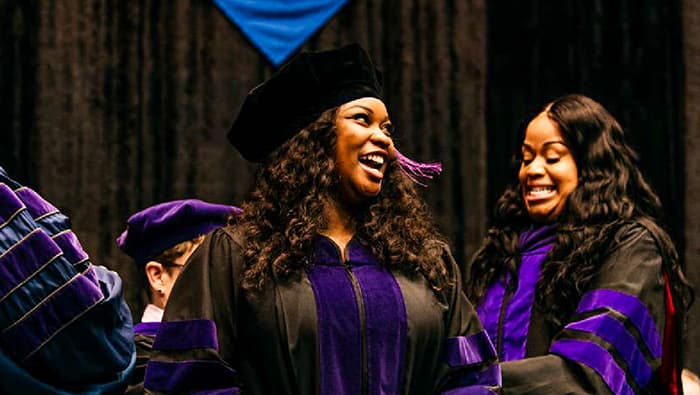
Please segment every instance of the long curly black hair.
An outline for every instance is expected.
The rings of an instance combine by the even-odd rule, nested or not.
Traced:
[[[599,103],[583,95],[573,94],[556,99],[542,110],[557,126],[573,155],[578,171],[578,186],[568,197],[563,211],[558,217],[558,238],[543,265],[536,294],[536,303],[556,326],[563,325],[574,311],[579,300],[599,271],[606,255],[616,242],[615,236],[622,226],[636,222],[647,228],[657,240],[674,293],[681,299],[682,308],[686,309],[692,303],[693,293],[681,270],[677,252],[668,234],[660,225],[662,212],[660,200],[643,177],[637,164],[638,156],[625,140],[623,129],[610,113]],[[484,295],[487,288],[496,277],[507,271],[513,278],[517,278],[516,266],[520,259],[517,246],[519,233],[531,224],[521,193],[520,185],[514,180],[497,201],[491,226],[482,245],[470,262],[465,288],[468,298],[477,303]],[[518,139],[518,149],[526,136],[524,129]],[[516,163],[522,155],[517,152]]]
[[[287,279],[298,274],[310,264],[309,257],[314,240],[325,226],[324,203],[326,199],[337,199],[339,178],[334,161],[336,134],[335,124],[337,107],[326,111],[314,122],[309,125],[274,152],[266,163],[259,168],[255,178],[256,183],[249,197],[242,205],[242,214],[236,221],[237,226],[242,227],[245,240],[244,254],[245,258],[244,289],[259,290],[269,278]],[[380,194],[365,204],[352,208],[359,238],[386,267],[399,270],[409,275],[422,274],[434,289],[438,290],[448,284],[445,268],[441,258],[445,241],[438,233],[425,205],[412,182],[402,171],[396,159],[392,157],[388,164]]]

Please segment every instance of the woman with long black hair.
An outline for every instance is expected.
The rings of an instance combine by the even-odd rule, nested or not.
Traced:
[[[626,142],[622,128],[604,107],[586,96],[568,95],[553,101],[531,120],[519,141],[517,181],[508,186],[496,204],[493,223],[483,244],[473,258],[465,276],[466,293],[476,304],[482,322],[496,344],[502,368],[504,392],[510,394],[600,394],[679,393],[683,315],[692,298],[692,293],[684,277],[671,239],[659,224],[661,213],[660,201],[639,171],[636,154]]]

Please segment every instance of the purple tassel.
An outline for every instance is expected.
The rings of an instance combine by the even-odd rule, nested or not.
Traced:
[[[441,162],[425,163],[415,161],[405,156],[396,148],[394,152],[402,170],[412,181],[424,187],[428,186],[421,181],[424,180],[429,180],[442,173],[442,166]]]

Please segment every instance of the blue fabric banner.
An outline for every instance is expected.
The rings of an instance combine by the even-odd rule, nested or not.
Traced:
[[[348,0],[213,0],[216,4],[231,21],[238,25],[241,30],[274,66],[278,66],[286,60],[341,8],[346,4]]]

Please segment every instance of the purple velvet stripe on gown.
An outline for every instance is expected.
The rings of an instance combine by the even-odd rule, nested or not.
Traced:
[[[485,387],[481,386],[470,386],[468,387],[464,387],[450,390],[442,393],[441,395],[498,395],[498,393]]]
[[[42,232],[42,230],[36,226],[27,213],[24,211],[12,219],[12,221],[8,222],[8,226],[0,227],[0,254],[4,253],[13,248],[27,237],[31,233],[38,232]]]
[[[77,237],[72,231],[68,230],[52,237],[54,241],[61,249],[65,257],[71,264],[75,264],[88,258],[87,253],[83,249]]]
[[[156,335],[161,323],[159,322],[142,322],[135,325],[133,330],[135,334],[147,335],[154,336]]]
[[[612,309],[628,317],[631,322],[636,326],[650,351],[655,358],[660,358],[662,353],[662,347],[658,329],[649,311],[644,303],[634,296],[610,289],[599,289],[585,293],[581,299],[577,308],[577,313],[581,313],[598,309]]]
[[[200,348],[209,348],[218,350],[218,340],[215,323],[207,319],[195,319],[193,320],[185,320],[165,322],[161,323],[158,333],[153,345],[153,348],[157,350],[184,350]]]
[[[525,355],[531,314],[535,299],[535,292],[543,261],[556,240],[556,227],[551,225],[534,226],[520,234],[519,241],[519,248],[522,256],[518,276],[518,284],[516,290],[507,307],[504,321],[502,359],[506,361],[523,359]]]
[[[26,207],[33,223],[40,226],[46,233],[53,237],[58,234],[65,231],[70,231],[70,222],[67,216],[63,214],[55,207],[30,188],[22,187],[15,190],[17,198],[21,200]],[[72,259],[70,263],[75,263]]]
[[[32,310],[43,303],[46,298],[70,281],[76,274],[71,265],[61,256],[45,266],[42,270],[38,271],[9,294],[0,304],[0,319],[3,329],[18,321]]]
[[[319,340],[320,390],[320,394],[362,394],[362,335],[366,336],[367,358],[366,364],[369,394],[395,394],[400,392],[403,381],[403,362],[406,343],[407,322],[403,297],[395,278],[379,264],[367,249],[363,247],[357,239],[352,239],[346,248],[348,261],[352,267],[352,274],[356,279],[361,292],[364,311],[365,333],[361,332],[360,308],[350,274],[342,264],[337,246],[331,240],[320,236],[315,244],[314,265],[307,271],[315,295],[318,317]]]
[[[499,364],[493,364],[483,371],[473,372],[461,378],[459,383],[460,387],[441,392],[441,395],[478,395],[482,394],[487,395],[495,395],[498,393],[487,387],[491,387],[493,388],[502,386],[501,373],[501,368]]]
[[[25,208],[21,201],[8,186],[4,184],[0,184],[0,226],[4,227],[11,220],[21,211]]]
[[[499,277],[489,286],[482,300],[478,305],[476,309],[478,315],[486,332],[493,341],[497,341],[498,337],[498,332],[499,318],[502,306],[504,302],[505,286],[503,277]]]
[[[337,254],[335,245],[328,245],[331,241],[320,237],[315,249],[315,265],[308,270],[308,275],[316,301],[318,320],[319,354],[320,378],[319,377],[320,394],[360,394],[362,381],[361,328],[358,305],[352,282],[338,258],[333,257],[333,253]],[[337,265],[331,265],[335,261]]]
[[[491,340],[485,331],[481,331],[469,336],[465,336],[451,337],[446,340],[446,362],[451,368],[460,367],[464,367],[496,359],[496,352]]]
[[[40,304],[54,292],[70,281],[76,274],[72,265],[60,255],[56,259],[52,259],[40,269],[31,274],[3,297],[0,303],[0,322],[2,322],[0,329],[4,329],[13,323],[19,320]],[[14,251],[19,249],[11,249]]]
[[[636,393],[627,382],[625,372],[617,363],[609,353],[599,345],[588,341],[572,339],[562,339],[554,342],[550,348],[550,352],[585,365],[597,372],[606,383],[612,392],[617,395],[633,395]]]
[[[406,310],[400,288],[392,274],[378,264],[372,255],[358,243],[353,240],[348,249],[349,262],[361,264],[352,268],[359,283],[362,292],[365,311],[368,367],[368,389],[370,394],[396,394],[400,392],[403,381],[403,363],[407,329]]]
[[[237,374],[235,370],[220,361],[212,360],[196,360],[168,361],[161,361],[149,360],[144,379],[144,385],[148,390],[170,393],[175,392],[179,393],[192,391],[196,389],[201,391],[196,393],[210,393],[200,389],[205,385],[220,392],[213,393],[238,393],[239,389],[234,385]],[[218,340],[215,323],[211,320],[205,319],[188,320],[161,322],[153,346],[153,350],[181,350],[212,349],[218,350]]]
[[[3,280],[0,285],[0,311],[2,315],[2,330],[0,336],[8,353],[19,359],[26,359],[68,326],[104,299],[91,266],[81,273],[75,270],[67,260],[60,247],[64,245],[72,256],[86,260],[87,256],[73,233],[69,231],[62,236],[60,245],[51,239],[44,230],[38,228],[33,217],[58,214],[56,208],[30,189],[23,186],[13,191],[4,183],[0,187],[0,214],[2,225],[0,232],[0,274]],[[69,222],[65,216],[56,216],[61,220],[60,228],[68,228]]]
[[[0,299],[1,343],[5,354],[27,370],[11,379],[9,386],[23,393],[58,393],[60,389],[37,383],[45,382],[60,386],[67,393],[113,393],[123,388],[133,366],[134,356],[130,312],[121,298],[121,281],[116,274],[100,267],[93,267],[85,255],[83,269],[78,271],[66,258],[60,247],[50,236],[69,229],[70,221],[53,206],[33,191],[16,183],[0,168],[0,233],[0,247],[3,295]],[[83,251],[76,239],[67,241],[78,250]],[[51,220],[51,228],[46,228],[37,221]],[[6,215],[9,209],[17,209],[9,219]],[[9,184],[15,191],[8,189]]]
[[[36,219],[51,213],[55,213],[59,210],[50,203],[45,200],[33,190],[23,186],[15,191],[16,195],[24,202],[32,218]]]
[[[68,217],[63,214],[58,212],[45,216],[40,219],[36,221],[36,224],[42,228],[49,235],[53,236],[70,229],[69,226],[69,221]]]
[[[0,256],[0,275],[3,280],[0,283],[0,301],[4,300],[8,293],[25,281],[39,269],[48,264],[61,255],[61,251],[58,247],[47,235],[40,231],[31,233],[21,242],[16,244],[10,249]]]
[[[450,394],[495,393],[484,387],[498,387],[502,386],[500,365],[496,363],[496,351],[491,340],[485,330],[468,336],[462,336],[447,338],[445,350],[447,364],[453,369],[462,368],[467,368],[474,365],[484,365],[489,363],[493,363],[484,369],[476,371],[463,371],[459,376],[459,388],[452,389],[443,393]]]
[[[487,387],[502,387],[502,373],[500,364],[495,363],[484,370],[473,372],[461,378],[461,384],[465,386],[478,387],[476,386]]]
[[[531,314],[534,301],[534,294],[541,269],[542,263],[556,240],[556,225],[539,225],[522,232],[519,238],[519,247],[522,258],[518,274],[518,284],[514,294],[508,301],[503,319],[504,326],[500,359],[503,361],[516,360],[524,358],[526,351],[528,333]],[[477,313],[485,329],[493,340],[498,339],[498,331],[499,319],[504,300],[506,285],[506,281],[510,281],[510,277],[506,273],[505,277],[500,277],[490,285],[482,301],[477,307]]]
[[[171,362],[165,362],[150,360],[148,364],[144,380],[145,386],[148,390],[169,393],[187,393],[204,384],[216,390],[211,392],[203,390],[196,392],[202,394],[217,393],[232,394],[239,393],[239,388],[231,385],[235,379],[236,371],[217,361],[210,361],[202,360]]]
[[[552,352],[586,365],[597,371],[615,393],[626,393],[628,385],[624,369],[614,360],[610,351],[605,347],[612,347],[615,353],[624,361],[630,375],[639,387],[645,387],[652,380],[652,368],[644,356],[642,347],[646,347],[654,358],[659,359],[662,353],[661,342],[658,330],[650,313],[642,301],[631,295],[609,289],[597,289],[584,294],[577,309],[578,314],[600,311],[599,314],[570,323],[565,328],[589,334],[589,339],[562,339],[555,342],[551,348]],[[610,313],[611,310],[623,315],[636,327],[641,337],[641,344],[623,324]],[[597,338],[603,339],[609,346],[599,345]]]
[[[234,388],[221,389],[211,390],[199,391],[191,392],[190,395],[228,395],[239,394],[241,393],[239,389],[236,387],[232,387]]]
[[[84,275],[78,274],[68,283],[57,290],[20,320],[12,326],[7,328],[2,332],[2,336],[5,341],[7,348],[12,354],[25,358],[45,343],[61,330],[104,299],[101,290]],[[15,339],[22,339],[22,341],[15,341]]]
[[[624,324],[611,317],[604,314],[591,317],[566,325],[566,329],[570,329],[590,333],[601,338],[610,344],[625,361],[630,372],[638,384],[642,387],[649,383],[653,370],[645,358],[635,338],[624,326]]]

